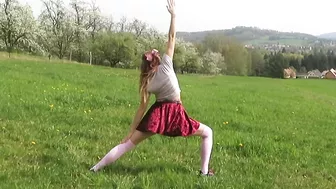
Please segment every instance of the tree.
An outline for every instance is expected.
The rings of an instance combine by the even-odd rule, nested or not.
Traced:
[[[93,2],[90,7],[88,16],[89,22],[89,26],[88,30],[90,34],[91,38],[91,42],[94,43],[95,39],[95,37],[98,33],[104,29],[104,25],[105,23],[105,28],[107,31],[107,28],[111,28],[111,20],[107,18],[105,18],[105,20],[101,14],[99,7]]]
[[[243,45],[233,38],[229,38],[222,35],[208,35],[203,42],[201,49],[200,47],[201,52],[206,52],[207,50],[211,50],[212,52],[216,52],[221,53],[224,58],[225,56],[226,68],[226,73],[230,75],[247,75],[250,73],[251,67],[251,59],[250,55]]]
[[[265,67],[265,63],[264,56],[258,50],[254,50],[254,49],[250,51],[251,55],[251,75],[258,76],[259,76],[263,75]],[[267,54],[265,54],[265,55],[267,59]]]
[[[89,10],[88,5],[86,2],[78,0],[72,0],[70,4],[71,7],[73,11],[74,23],[74,42],[70,51],[72,56],[76,57],[78,61],[82,62],[84,54],[87,54],[84,52],[88,52],[88,43],[84,43],[87,38],[88,34],[88,29],[90,28],[89,19]],[[74,52],[73,54],[72,52],[73,50]]]
[[[5,2],[0,4],[0,37],[4,42],[7,51],[10,58],[10,55],[14,49],[20,43],[25,44],[29,46],[31,42],[27,39],[35,32],[36,26],[31,7],[27,5],[23,6],[19,4],[18,0],[5,0]]]
[[[199,55],[198,51],[193,45],[193,44],[186,42],[182,41],[180,42],[184,47],[184,61],[181,66],[181,70],[183,74],[184,72],[189,73],[197,73],[200,69],[202,64],[202,60]]]
[[[62,59],[67,51],[71,46],[74,41],[75,37],[75,30],[76,32],[74,17],[70,12],[63,4],[62,0],[43,0],[44,9],[39,17],[40,22],[39,27],[43,32],[40,34],[41,42],[46,49],[51,53],[57,55],[59,59]]]
[[[225,74],[226,70],[226,65],[224,61],[224,58],[220,53],[212,52],[209,50],[203,55],[202,61],[203,63],[202,68],[202,72],[208,74],[218,74],[220,73]]]
[[[308,70],[309,72],[309,70],[313,70],[315,66],[314,67],[315,62],[314,64],[315,60],[313,59],[315,59],[313,55],[311,54],[307,55],[304,55],[304,59],[302,61],[302,67],[305,67],[307,71]]]
[[[284,57],[289,61],[289,66],[291,66],[295,68],[295,70],[300,70],[301,66],[301,64],[303,57],[301,54],[287,53],[283,53]]]
[[[286,59],[282,53],[276,53],[275,55],[271,55],[268,60],[266,66],[266,75],[270,77],[279,78],[283,78],[283,70],[289,67],[289,63],[288,59]]]
[[[132,67],[132,63],[135,58],[135,37],[129,33],[118,33],[106,32],[96,36],[96,39],[92,49],[97,59],[96,59],[100,64],[107,63],[112,67],[116,67],[117,66],[121,67],[128,68]]]
[[[147,24],[138,19],[134,19],[132,23],[130,23],[129,28],[130,26],[130,31],[135,34],[136,38],[138,38],[144,34],[147,28]]]
[[[284,46],[282,49],[282,53],[286,53],[286,48]]]

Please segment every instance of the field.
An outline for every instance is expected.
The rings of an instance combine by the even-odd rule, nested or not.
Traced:
[[[278,45],[283,45],[300,46],[306,46],[314,42],[307,40],[291,38],[280,39],[274,40],[269,40],[269,36],[267,36],[265,37],[253,40],[246,41],[245,44],[260,45],[271,45],[271,44],[275,45],[280,44]]]
[[[286,80],[262,78],[222,76],[179,75],[183,103],[190,115],[213,128],[214,134],[214,144],[210,168],[215,170],[216,176],[209,178],[198,177],[200,157],[200,139],[195,137],[189,138],[172,138],[155,136],[145,141],[132,151],[126,154],[114,164],[95,174],[88,170],[115,145],[121,141],[127,131],[139,104],[138,87],[138,72],[134,70],[113,69],[105,67],[43,61],[12,59],[1,59],[0,64],[0,188],[131,188],[135,189],[146,188],[181,188],[185,189],[212,188],[310,188],[317,189],[336,188],[336,165],[335,124],[336,82],[328,80]]]

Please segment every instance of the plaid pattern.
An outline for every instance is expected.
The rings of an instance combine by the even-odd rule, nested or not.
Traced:
[[[200,123],[189,116],[183,106],[180,102],[155,102],[150,108],[145,115],[139,124],[137,130],[144,132],[151,132],[163,135],[172,137],[181,136],[185,137],[194,133],[199,129]]]

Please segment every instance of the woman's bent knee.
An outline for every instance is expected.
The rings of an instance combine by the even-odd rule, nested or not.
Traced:
[[[213,133],[213,130],[208,126],[204,125],[203,131],[201,136],[204,137],[212,137]]]
[[[204,124],[200,123],[200,125],[198,129],[192,136],[202,136],[200,137],[212,136],[213,131],[212,130],[210,127]]]

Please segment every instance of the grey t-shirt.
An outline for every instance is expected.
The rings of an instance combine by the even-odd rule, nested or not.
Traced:
[[[161,61],[161,63],[152,79],[149,81],[147,91],[155,95],[157,100],[173,100],[180,97],[180,93],[181,91],[179,85],[178,80],[174,71],[173,66],[172,58],[167,55],[168,54],[163,54]]]

